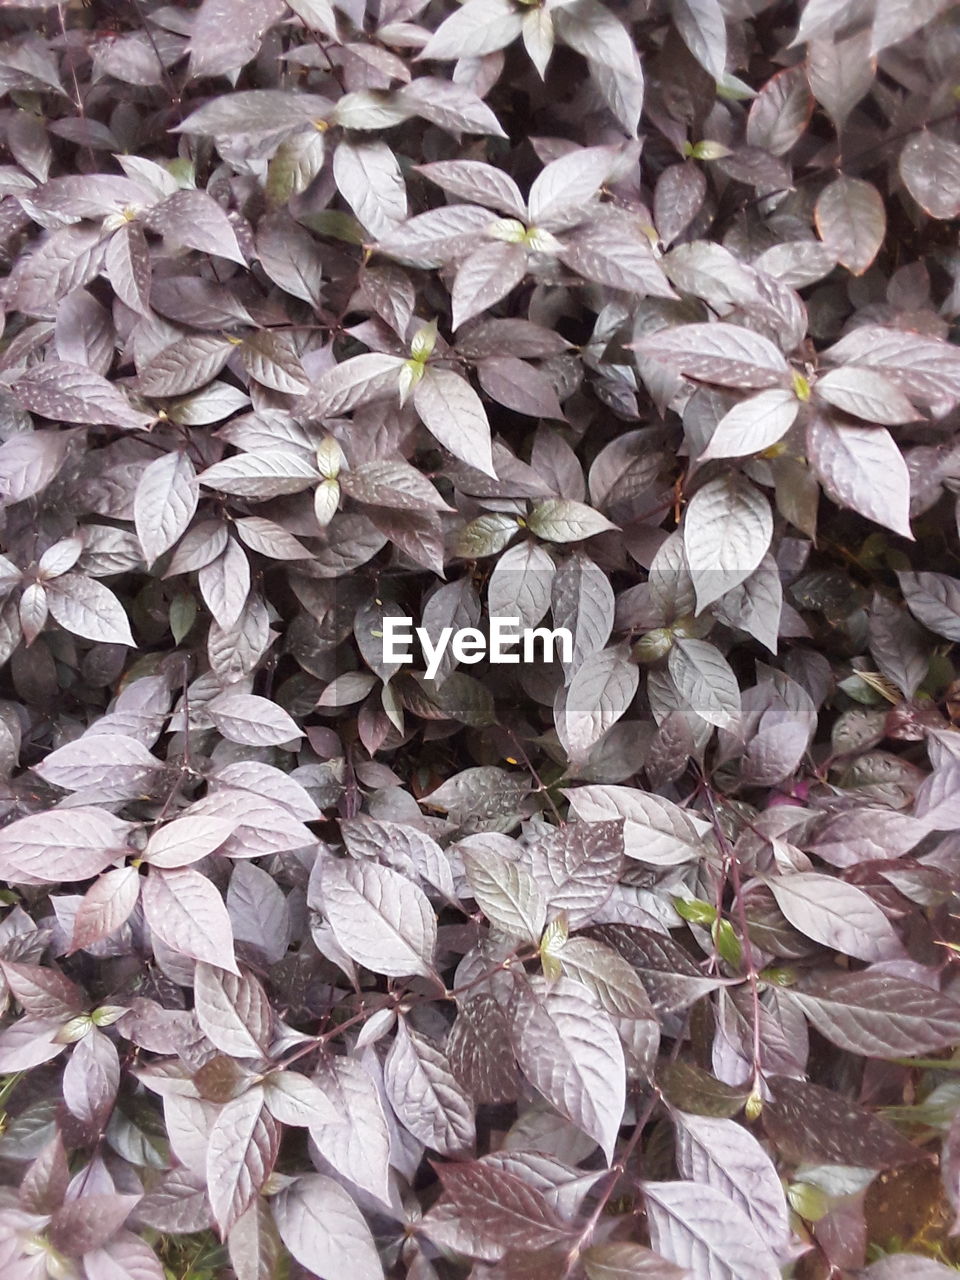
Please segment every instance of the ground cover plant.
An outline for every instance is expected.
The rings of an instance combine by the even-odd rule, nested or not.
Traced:
[[[0,2],[0,441],[0,999],[0,1272],[6,1280],[381,1280],[777,1280],[931,1280],[952,1275],[960,1194],[960,927],[960,682],[952,648],[960,638],[960,350],[952,339],[960,309],[960,22],[944,0],[567,0],[225,0],[12,4]],[[499,617],[571,632],[569,659],[502,664],[385,657],[384,635],[399,617],[439,637]]]

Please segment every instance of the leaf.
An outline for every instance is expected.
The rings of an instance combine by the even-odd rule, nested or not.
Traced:
[[[811,849],[819,857],[837,867],[852,866],[861,861],[887,860],[898,857],[912,849],[926,833],[924,823],[895,810],[883,808],[862,807],[833,815],[815,836]],[[918,796],[919,808],[922,789]]]
[[[564,793],[579,816],[589,822],[596,822],[623,819],[624,852],[630,857],[654,865],[675,865],[697,860],[705,855],[708,848],[702,836],[707,826],[670,800],[631,787],[610,785],[592,785],[567,789]]]
[[[265,1104],[275,1118],[283,1124],[310,1128],[312,1133],[314,1128],[343,1123],[343,1119],[321,1087],[314,1081],[294,1071],[275,1071],[265,1079]],[[269,1015],[269,1003],[265,1009]],[[256,1056],[262,1056],[259,1048]]]
[[[97,875],[126,851],[127,837],[133,826],[102,809],[83,806],[67,809],[56,809],[20,818],[0,830],[0,877],[15,883],[53,883],[86,879]]]
[[[491,108],[465,85],[436,77],[420,76],[403,86],[396,94],[396,103],[403,111],[412,111],[451,133],[458,135],[462,132],[490,135],[505,138],[505,134]]]
[[[674,1114],[678,1167],[683,1177],[692,1182],[711,1186],[740,1209],[770,1248],[779,1252],[790,1238],[789,1212],[782,1184],[773,1162],[753,1135],[742,1126],[729,1119],[679,1113]]]
[[[521,628],[534,628],[541,622],[550,605],[556,564],[549,552],[531,540],[510,548],[499,557],[488,584],[487,603],[490,616],[508,618],[517,617]]]
[[[363,404],[399,395],[400,373],[404,363],[399,357],[372,352],[356,356],[333,367],[321,375],[314,387],[310,402],[315,415],[319,417],[332,417]]]
[[[16,433],[0,446],[0,498],[5,506],[25,500],[42,492],[57,475],[66,460],[73,436],[70,432],[53,430]]]
[[[776,1257],[741,1208],[713,1186],[695,1182],[648,1182],[643,1184],[652,1244],[655,1250],[670,1261],[693,1270],[693,1274],[706,1280],[778,1280],[782,1272]]]
[[[234,345],[229,339],[213,335],[189,335],[172,342],[163,348],[139,369],[138,389],[141,394],[150,397],[181,396],[193,391],[213,380],[223,369],[235,349]]]
[[[33,770],[45,781],[68,791],[95,790],[105,799],[132,799],[149,790],[162,764],[147,748],[134,738],[111,733],[100,733],[75,740],[52,752]]]
[[[360,1062],[350,1058],[328,1056],[321,1060],[315,1075],[316,1082],[337,1114],[336,1122],[310,1125],[310,1135],[323,1157],[346,1178],[387,1205],[391,1204],[389,1163],[391,1148],[391,1136],[380,1095],[370,1074]]]
[[[199,498],[199,488],[193,466],[185,453],[173,452],[161,456],[144,469],[138,484],[134,504],[134,517],[138,536],[148,566],[173,546],[188,527],[196,511]]]
[[[103,264],[105,245],[100,226],[67,227],[50,235],[33,253],[18,262],[19,269],[12,277],[13,282],[9,305],[29,315],[49,315],[61,298],[74,289],[83,286],[95,277]]]
[[[139,900],[140,878],[135,868],[128,866],[102,872],[87,891],[77,909],[70,944],[70,952],[85,949],[111,935],[125,923]]]
[[[892,1126],[849,1099],[819,1085],[793,1078],[774,1076],[766,1080],[772,1098],[764,1106],[762,1114],[764,1127],[771,1141],[786,1158],[799,1161],[834,1164],[852,1164],[874,1169],[888,1168],[922,1159],[922,1153],[903,1138]]]
[[[609,1016],[598,1009],[583,986],[563,977],[548,987],[538,980],[518,984],[510,1014],[517,1061],[525,1077],[559,1112],[599,1144],[610,1162],[622,1118],[625,1099],[625,1066],[619,1038]]]
[[[654,190],[653,214],[656,227],[663,245],[669,246],[686,230],[703,204],[707,189],[707,182],[701,168],[692,161],[669,166],[659,174]]]
[[[476,1103],[512,1102],[516,1098],[518,1080],[516,1063],[510,1040],[509,1025],[503,1011],[491,995],[479,994],[460,1002],[457,1017],[447,1037],[445,1052],[452,1071]]]
[[[862,1280],[952,1280],[951,1273],[955,1268],[927,1256],[910,1252],[898,1252],[879,1259],[861,1272]]]
[[[293,1184],[280,1192],[272,1201],[273,1216],[283,1242],[296,1260],[309,1270],[319,1275],[349,1276],[351,1280],[382,1280],[384,1275],[370,1231],[358,1208],[346,1191],[330,1178],[311,1174],[296,1179]]]
[[[219,75],[243,65],[258,53],[264,32],[284,14],[284,7],[275,0],[270,0],[258,11],[251,12],[234,0],[203,0],[191,30],[191,73],[195,76]]]
[[[803,68],[793,67],[772,76],[753,100],[747,119],[746,140],[749,146],[761,148],[776,156],[785,155],[803,135],[808,125],[814,104]]]
[[[194,994],[196,1016],[201,1028],[209,1040],[221,1051],[234,1057],[260,1058],[266,1054],[270,1041],[273,1020],[269,1001],[259,981],[250,972],[241,972],[239,977],[220,968],[201,962],[195,967]]]
[[[238,693],[227,693],[219,696],[207,704],[206,710],[217,729],[230,741],[256,746],[278,745],[302,738],[301,731],[291,716],[272,700],[254,695]]]
[[[414,974],[431,975],[436,934],[436,917],[427,897],[420,888],[392,869],[373,862],[343,861],[328,857],[323,862],[320,880],[324,913],[339,944],[347,954],[373,972],[395,977]]]
[[[642,927],[618,924],[591,926],[590,935],[616,950],[636,968],[655,1008],[662,1014],[684,1008],[724,981],[708,977],[694,964],[687,953],[667,935],[654,933]]]
[[[260,89],[217,95],[189,115],[174,131],[186,133],[228,137],[235,134],[266,136],[272,133],[282,133],[326,118],[333,105],[327,98],[298,91]]]
[[[464,259],[457,271],[451,295],[453,329],[457,329],[468,320],[480,314],[505,297],[523,278],[527,271],[528,251],[522,244],[494,242],[479,248]]]
[[[442,1197],[423,1221],[423,1228],[430,1239],[443,1248],[494,1261],[508,1250],[535,1250],[568,1238],[573,1229],[559,1217],[542,1193],[511,1172],[477,1160],[438,1167],[442,1188]]]
[[[508,0],[472,0],[444,20],[426,43],[419,56],[423,59],[441,60],[483,56],[503,48],[521,33],[522,16]]]
[[[558,255],[563,262],[587,280],[644,296],[671,298],[676,297],[652,251],[649,240],[639,228],[612,215],[576,229],[566,240]]]
[[[847,413],[873,423],[896,425],[915,421],[918,415],[908,398],[886,379],[875,371],[848,365],[828,372],[815,383],[817,396]]]
[[[233,1226],[228,1234],[228,1248],[231,1264],[238,1280],[277,1280],[285,1261],[284,1249],[275,1225],[269,1202],[261,1197]],[[307,6],[300,0],[300,8]]]
[[[406,192],[399,164],[392,150],[382,141],[344,141],[339,142],[334,153],[333,172],[338,190],[353,210],[359,222],[376,238],[386,234],[407,217]]]
[[[830,116],[836,128],[841,131],[853,109],[872,87],[876,69],[875,61],[870,52],[870,32],[863,31],[842,40],[825,37],[811,41],[808,47],[806,70],[811,88],[817,100]]]
[[[219,256],[245,266],[245,259],[240,249],[232,224],[218,203],[205,191],[188,189],[178,191],[149,210],[144,217],[146,227],[176,244],[209,255]],[[204,7],[224,0],[204,0]],[[270,5],[275,0],[266,0]]]
[[[153,421],[150,415],[135,410],[120,390],[105,378],[85,366],[64,361],[44,363],[17,380],[12,388],[17,399],[25,407],[45,417],[80,423],[106,423],[130,430],[141,430],[149,427]]]
[[[595,994],[600,1007],[613,1017],[654,1020],[656,1016],[642,983],[632,966],[617,952],[592,938],[575,937],[568,940],[560,950],[559,959],[564,974],[585,986]]]
[[[608,530],[615,530],[616,526],[601,514],[585,504],[567,499],[551,499],[535,505],[527,519],[528,526],[535,535],[554,542],[563,543],[582,540]]]
[[[313,130],[302,130],[284,139],[277,148],[269,164],[266,188],[269,198],[280,206],[299,194],[303,194],[323,169],[326,153],[324,134]]]
[[[68,1110],[88,1128],[96,1131],[104,1127],[114,1105],[120,1081],[120,1066],[117,1050],[112,1041],[93,1026],[73,1049],[64,1071],[62,1083],[63,1096]]]
[[[99,1194],[87,1194],[64,1203],[53,1216],[47,1231],[50,1243],[56,1251],[74,1256],[86,1254],[106,1245],[119,1229],[139,1200],[139,1195],[120,1195],[112,1192]]]
[[[384,1062],[384,1087],[391,1106],[402,1124],[427,1147],[444,1155],[462,1155],[475,1145],[474,1105],[454,1076],[443,1053],[424,1037],[408,1030],[402,1017],[398,1023],[395,1037]]]
[[[0,1070],[7,1072],[23,1071],[47,1062],[59,1055],[65,1047],[62,1040],[58,1039],[61,1028],[61,1022],[23,1017],[0,1033]]]
[[[145,235],[140,227],[132,223],[109,238],[106,249],[104,264],[105,272],[116,295],[133,310],[143,315],[148,315],[150,310],[151,270],[150,254]]]
[[[223,550],[215,559],[201,567],[198,574],[198,584],[203,601],[213,616],[216,626],[227,632],[236,626],[243,612],[250,593],[251,577],[249,560],[238,543],[230,538]],[[235,718],[228,711],[224,719],[229,726],[228,733],[242,732],[240,725],[243,719],[243,711]],[[264,730],[269,733],[270,725]]]
[[[908,698],[912,698],[927,674],[929,658],[922,629],[915,624],[908,613],[877,593],[874,598],[868,617],[870,650],[881,672]]]
[[[616,19],[606,7],[593,0],[575,0],[553,14],[558,33],[565,43],[578,52],[592,64],[607,68],[626,77],[635,76],[642,82],[642,75],[632,42],[621,22]]]
[[[463,853],[463,863],[472,896],[488,919],[506,932],[530,943],[538,944],[546,922],[548,903],[534,876],[517,863],[486,850],[479,849]]]
[[[575,928],[588,921],[596,909],[606,901],[621,871],[624,845],[623,827],[619,821],[589,823],[569,822],[562,826],[545,830],[521,847],[521,858],[548,896],[552,911],[566,913],[570,925]]]
[[[715,646],[706,641],[677,639],[670,650],[668,661],[670,675],[681,697],[698,716],[721,729],[728,727],[739,721],[741,714],[740,692],[736,677],[729,665]]]
[[[738,457],[761,452],[781,439],[789,431],[797,416],[800,404],[790,390],[774,388],[742,401],[722,417],[702,454],[700,459]]]
[[[77,573],[66,573],[44,583],[50,614],[68,631],[89,640],[131,646],[135,645],[124,610],[116,595],[101,583]]]
[[[779,568],[769,552],[751,576],[715,603],[715,615],[725,622],[751,634],[773,653],[777,652],[779,632],[783,615],[783,587]]]
[[[56,969],[37,965],[6,960],[2,962],[3,974],[10,991],[26,1012],[37,1018],[66,1020],[71,1018],[83,1009],[85,1001],[80,989]]]
[[[83,1264],[89,1280],[164,1280],[162,1267],[151,1246],[137,1236],[127,1231],[120,1231],[101,1248],[89,1251],[84,1255]]]
[[[581,1258],[588,1280],[685,1280],[689,1273],[674,1266],[658,1255],[642,1246],[623,1241],[594,1245],[582,1252]]]
[[[249,516],[236,518],[233,525],[242,542],[249,548],[270,559],[283,560],[312,559],[312,553],[296,538],[275,522],[259,517]]]
[[[670,0],[670,10],[673,21],[684,42],[697,61],[716,81],[724,80],[727,51],[727,37],[723,9],[717,0]]]
[[[255,499],[265,499],[302,491],[315,485],[320,477],[314,463],[303,455],[286,449],[277,448],[261,452],[240,454],[214,464],[201,473],[199,481],[202,485],[222,492]]]
[[[226,896],[226,903],[235,939],[252,945],[271,963],[278,963],[286,953],[291,933],[289,911],[283,891],[269,875],[251,862],[241,861],[234,865]]]
[[[245,338],[239,349],[240,362],[248,376],[263,386],[286,395],[302,395],[309,391],[310,383],[300,362],[296,344],[290,332],[270,330],[252,333]]]
[[[601,650],[609,638],[613,626],[615,611],[614,593],[607,575],[580,549],[560,563],[552,583],[551,608],[554,624],[571,632],[573,642],[570,669],[575,670],[584,659]]]
[[[412,511],[435,510],[448,510],[447,505],[428,479],[414,467],[400,461],[373,461],[360,464],[357,468],[341,472],[338,478],[344,492],[356,500],[371,505]]]
[[[256,1085],[222,1106],[209,1134],[206,1167],[207,1191],[214,1218],[222,1236],[226,1236],[233,1225],[248,1209],[272,1172],[279,1148],[279,1128],[263,1106],[264,1096],[262,1086]]]
[[[178,953],[238,974],[233,952],[233,937],[228,914],[218,891],[207,877],[188,867],[172,869],[152,868],[142,887],[142,899],[145,918],[150,928],[164,944]]]
[[[924,129],[908,139],[900,154],[899,168],[900,174],[910,193],[921,207],[933,217],[940,219],[954,219],[960,214],[960,145]]]
[[[693,379],[741,389],[787,386],[789,371],[784,357],[768,338],[733,325],[718,322],[711,324],[690,324],[662,330],[633,345],[646,358],[662,362]]]
[[[567,691],[564,734],[568,755],[573,762],[584,761],[592,748],[624,714],[631,704],[639,686],[639,668],[631,659],[625,644],[601,650],[587,657],[574,675]]]
[[[745,1085],[738,1088],[723,1083],[703,1069],[682,1061],[664,1063],[657,1069],[657,1081],[670,1105],[693,1114],[726,1118],[731,1118],[742,1109],[749,1095],[750,1085]]]
[[[704,484],[688,503],[683,522],[683,547],[696,592],[698,612],[744,581],[755,571],[769,548],[773,530],[773,521],[768,501],[758,489],[736,473],[730,472]]]
[[[907,607],[917,620],[932,631],[949,639],[960,641],[960,581],[942,573],[901,571],[898,577]]]
[[[787,992],[788,999],[796,1002],[819,1032],[828,1040],[849,1052],[868,1057],[895,1057],[937,1052],[960,1043],[960,1004],[924,986],[893,974],[867,972],[817,974]]]
[[[821,191],[815,206],[815,222],[820,239],[836,254],[838,261],[856,275],[862,275],[874,260],[883,242],[886,231],[886,218],[882,196],[872,184],[862,179],[841,175]]]
[[[452,195],[460,199],[485,205],[497,209],[505,214],[523,220],[526,215],[526,202],[513,179],[506,173],[490,164],[475,160],[450,160],[417,165],[417,171]]]
[[[894,929],[882,911],[864,890],[829,876],[814,872],[801,872],[773,878],[768,882],[780,909],[787,920],[808,937],[834,950],[868,961],[896,958],[902,955],[902,946]]]
[[[413,403],[426,428],[440,444],[456,457],[485,474],[496,477],[492,459],[489,422],[480,399],[466,380],[451,371],[427,367],[413,394]]]
[[[381,252],[411,266],[422,267],[436,267],[475,248],[477,236],[486,233],[494,220],[489,210],[473,204],[455,204],[428,211],[409,219],[401,226],[386,236],[382,236],[378,246]]]
[[[810,420],[807,427],[807,450],[811,465],[825,490],[839,505],[852,509],[907,538],[913,538],[910,526],[910,478],[906,463],[890,433],[884,427],[868,427],[838,424],[818,415]]]

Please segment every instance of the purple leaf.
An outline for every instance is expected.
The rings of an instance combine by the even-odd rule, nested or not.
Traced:
[[[66,630],[85,639],[112,644],[135,646],[124,609],[118,597],[101,583],[78,573],[67,573],[44,583],[50,613]]]
[[[390,976],[431,975],[436,934],[436,918],[428,899],[421,889],[392,869],[366,861],[343,861],[328,857],[323,861],[320,878],[323,911],[339,944],[347,954],[373,972]]]
[[[369,1228],[354,1202],[343,1188],[329,1178],[317,1175],[308,1175],[299,1178],[272,1201],[272,1210],[278,1231],[293,1257],[311,1272],[354,1276],[358,1280],[383,1280],[383,1272]]]
[[[259,981],[247,971],[238,977],[221,968],[200,962],[195,969],[194,994],[196,1016],[201,1028],[213,1044],[224,1053],[241,1058],[258,1058],[265,1055],[270,1041],[273,1019],[268,999]]]
[[[395,1037],[384,1063],[384,1087],[391,1106],[402,1124],[427,1147],[444,1155],[463,1155],[475,1145],[474,1104],[454,1075],[444,1054],[426,1038],[408,1030],[402,1017],[398,1023]]]
[[[263,1187],[273,1168],[279,1147],[279,1130],[273,1119],[264,1109],[262,1088],[256,1085],[222,1107],[210,1133],[206,1164],[207,1189],[213,1215],[221,1234],[225,1236],[233,1225],[247,1210]]]
[[[625,1091],[624,1059],[620,1041],[609,1017],[597,1009],[586,989],[576,982],[562,978],[548,988],[541,980],[518,984],[511,1010],[512,1032],[518,1063],[527,1080],[564,1116],[599,1144],[610,1162],[623,1114]]]
[[[120,1080],[120,1066],[116,1048],[111,1040],[95,1027],[91,1027],[84,1037],[75,1045],[64,1071],[62,1087],[64,1100],[70,1112],[92,1130],[97,1131],[103,1128],[114,1105]]]
[[[233,938],[228,915],[220,894],[207,878],[188,867],[166,870],[153,868],[143,884],[142,901],[146,922],[157,937],[175,952],[223,968],[234,974],[238,972],[233,952]]]
[[[89,807],[76,807],[64,810],[54,810],[22,818],[0,830],[0,875],[16,883],[49,883],[86,879],[97,874],[125,853],[127,837],[133,825],[103,810]]]
[[[659,1254],[705,1280],[776,1280],[782,1273],[777,1258],[741,1208],[713,1186],[695,1182],[652,1182],[643,1184],[650,1226],[651,1243]]]

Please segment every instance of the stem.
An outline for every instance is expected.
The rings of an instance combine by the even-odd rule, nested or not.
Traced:
[[[75,62],[68,38],[63,5],[57,6],[57,13],[64,44],[64,52],[69,61],[75,103],[79,118],[86,123],[85,110],[77,76]],[[92,147],[88,142],[84,148],[87,154],[91,174],[97,169]]]
[[[563,826],[565,823],[554,800],[539,774],[533,765],[527,752],[512,729],[508,729],[507,733],[515,748],[522,758],[536,785],[536,793],[544,795],[559,825]]]
[[[714,830],[734,892],[734,900],[741,933],[743,952],[751,994],[752,1012],[752,1042],[753,1090],[758,1093],[762,1077],[761,1058],[761,1011],[758,972],[750,939],[742,890],[742,881],[738,858],[723,829],[711,784],[702,776],[700,780],[700,787],[707,801]]]

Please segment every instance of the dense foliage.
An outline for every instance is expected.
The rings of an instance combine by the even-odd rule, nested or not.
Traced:
[[[947,1276],[960,1193],[960,927],[960,689],[951,655],[960,634],[959,487],[960,317],[960,21],[943,0],[571,0],[236,0],[0,3],[2,340],[0,355],[0,766],[2,770],[0,1269],[5,1280],[297,1280],[628,1280],[774,1280],[781,1275],[926,1280]],[[409,616],[428,638],[498,617],[571,630],[570,661],[402,666],[383,657],[384,618]],[[918,1169],[936,1220],[907,1231],[869,1206]]]

